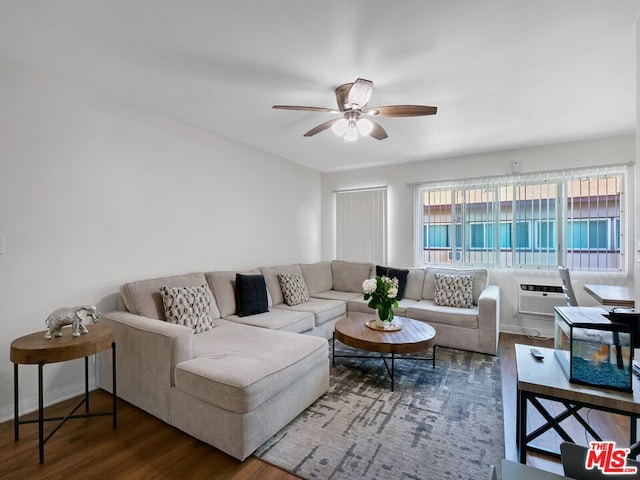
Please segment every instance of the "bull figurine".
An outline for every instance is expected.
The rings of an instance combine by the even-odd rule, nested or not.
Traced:
[[[98,323],[101,313],[97,310],[95,306],[78,306],[74,307],[66,307],[60,308],[51,313],[45,322],[48,328],[44,338],[51,339],[53,335],[60,338],[62,334],[61,328],[66,325],[72,325],[72,336],[77,337],[83,334],[89,333],[87,329],[82,322],[88,317],[92,317],[94,323]]]

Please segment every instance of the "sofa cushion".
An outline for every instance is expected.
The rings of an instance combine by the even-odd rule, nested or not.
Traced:
[[[331,265],[333,282],[333,290],[361,293],[363,281],[374,276],[375,271],[373,265],[369,263],[360,263],[334,260]]]
[[[376,315],[376,311],[368,306],[369,301],[365,301],[361,295],[360,297],[352,299],[347,302],[347,314],[350,315],[353,313],[363,313],[372,315]],[[407,307],[416,304],[417,300],[405,298],[398,302],[398,307],[393,309],[394,313],[399,316],[406,316],[406,311]]]
[[[317,337],[244,326],[221,320],[215,330],[194,337],[194,359],[178,364],[175,369],[175,384],[178,389],[194,397],[228,411],[244,414],[255,409],[311,372],[320,364],[328,366],[327,340]]]
[[[209,330],[215,326],[211,314],[212,293],[207,285],[187,287],[160,287],[166,317],[168,322],[186,326],[192,328],[196,333],[200,333]]]
[[[239,324],[248,325],[275,330],[279,330],[297,333],[305,333],[311,331],[315,325],[315,317],[312,312],[296,311],[287,311],[273,308],[266,312],[249,316],[241,317],[237,315],[232,315],[224,318]]]
[[[423,321],[433,325],[437,332],[437,324],[445,324],[453,326],[471,329],[479,329],[478,316],[479,313],[477,305],[466,309],[444,306],[437,306],[430,300],[421,300],[406,308],[406,317]]]
[[[488,282],[488,273],[486,269],[467,269],[445,268],[427,267],[425,271],[424,285],[423,287],[422,298],[426,300],[433,300],[435,292],[435,273],[453,275],[471,275],[473,279],[473,304],[477,306],[479,297],[482,292],[486,287]]]
[[[237,314],[236,297],[236,273],[251,274],[261,274],[258,270],[241,272],[231,271],[224,271],[208,272],[204,274],[205,278],[215,297],[220,316],[224,318]],[[272,307],[272,300],[267,290],[268,307]]]
[[[443,306],[448,306],[462,308],[470,308],[473,303],[473,290],[472,277],[469,275],[455,275],[435,274],[435,282],[436,284],[434,296],[434,305]]]
[[[282,293],[286,304],[290,306],[301,304],[309,301],[309,293],[303,278],[302,274],[294,273],[292,274],[278,274],[278,277]]]
[[[310,295],[314,298],[333,300],[339,300],[347,302],[352,299],[362,298],[363,294],[362,293],[352,292],[347,292],[332,290],[327,290],[329,291],[320,292]]]
[[[299,266],[308,289],[310,295],[311,295],[332,290],[333,286],[331,262],[329,261],[310,264],[300,264]]]
[[[407,282],[404,294],[403,299],[407,299],[418,300],[422,299],[422,295],[424,284],[425,270],[422,268],[411,268],[407,278]]]
[[[278,277],[279,274],[298,274],[302,275],[299,265],[294,264],[290,265],[267,267],[261,267],[260,271],[264,276],[267,287],[272,299],[273,305],[277,305],[285,302]]]
[[[163,302],[160,292],[160,287],[164,286],[169,287],[176,287],[199,286],[207,283],[204,274],[200,273],[191,273],[193,274],[180,275],[151,279],[128,283],[120,287],[121,298],[126,310],[133,314],[155,319],[166,320]],[[214,299],[212,297],[211,309],[212,319],[220,318],[220,312]]]
[[[314,314],[315,320],[315,325],[319,326],[327,322],[338,319],[346,314],[346,306],[345,301],[310,298],[310,301],[299,305],[289,306],[284,303],[274,305],[274,309],[310,312]]]
[[[242,317],[267,312],[268,308],[267,291],[264,277],[261,275],[250,275],[237,273],[236,276],[236,300],[238,317]]]
[[[396,278],[398,281],[398,293],[396,297],[399,302],[404,297],[409,271],[408,269],[400,269],[389,267],[384,266],[376,265],[376,276],[385,276],[389,278]]]

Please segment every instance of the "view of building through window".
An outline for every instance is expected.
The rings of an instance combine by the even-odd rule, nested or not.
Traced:
[[[455,263],[490,266],[497,268],[555,268],[558,264],[566,265],[573,269],[620,271],[623,267],[622,257],[623,191],[626,170],[622,166],[602,172],[585,171],[551,172],[541,174],[491,178],[455,184],[422,185],[419,191],[419,209],[422,213],[421,252],[422,264],[450,264]]]

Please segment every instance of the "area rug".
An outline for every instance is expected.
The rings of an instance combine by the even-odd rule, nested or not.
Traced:
[[[356,359],[336,358],[336,365],[331,367],[330,390],[287,426],[258,449],[255,456],[307,480],[465,479],[476,480],[487,477],[490,464],[499,467],[504,452],[503,414],[499,357],[442,348],[438,348],[435,370],[429,361],[396,360],[395,392],[391,392],[389,375],[380,359]],[[338,347],[337,353],[362,353],[346,347]]]

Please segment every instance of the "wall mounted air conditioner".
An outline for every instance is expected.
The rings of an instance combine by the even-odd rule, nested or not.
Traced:
[[[556,282],[549,280],[539,279],[533,280],[517,280],[517,311],[521,314],[537,315],[554,317],[554,306],[562,306],[567,304],[560,281]]]

